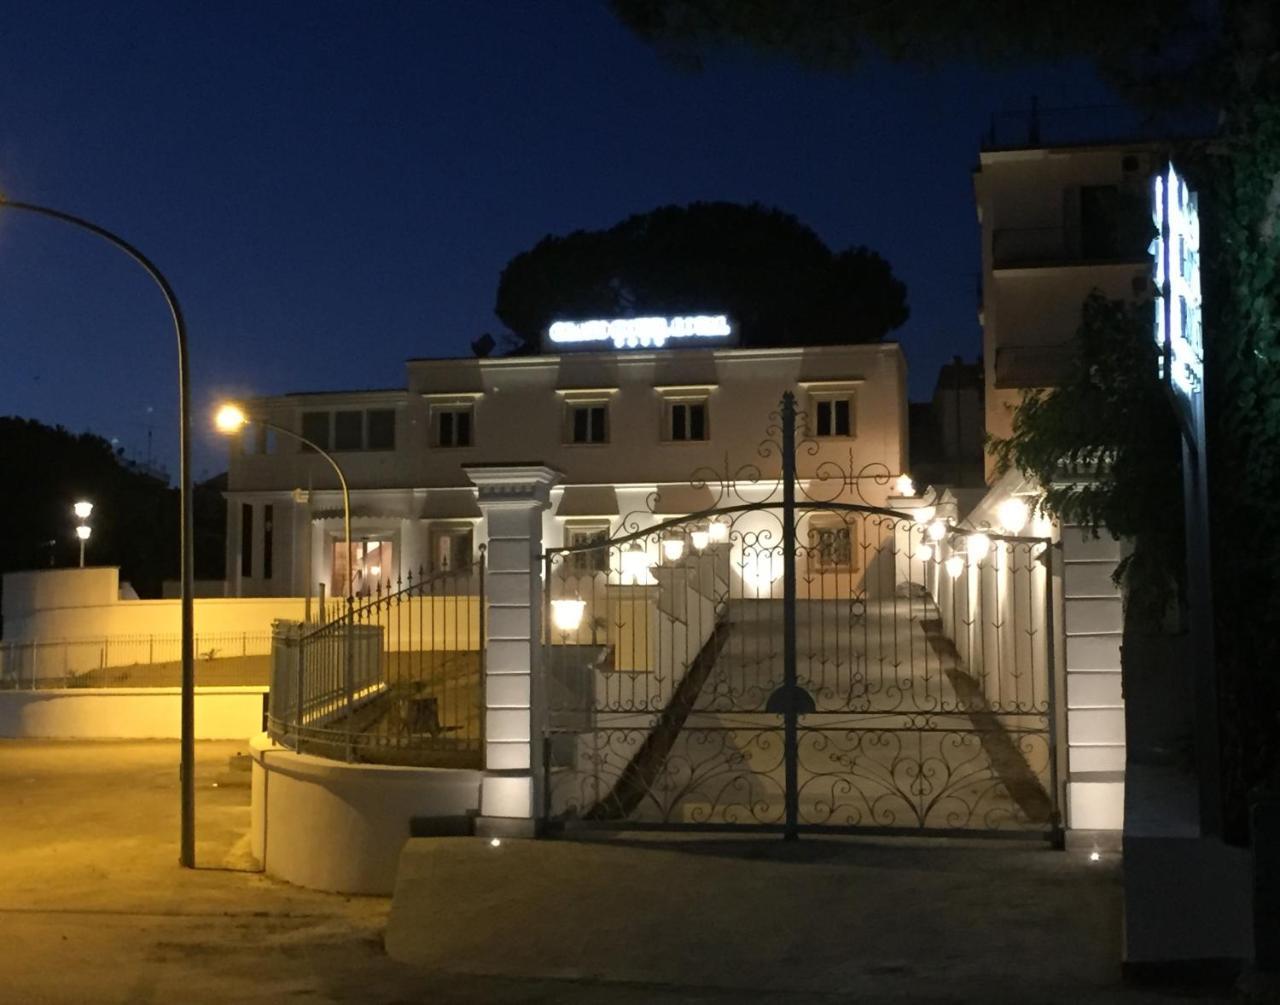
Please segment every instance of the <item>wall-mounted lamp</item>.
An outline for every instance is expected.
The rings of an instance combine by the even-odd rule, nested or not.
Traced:
[[[620,560],[622,574],[636,584],[647,582],[649,578],[650,561],[646,550],[638,541],[633,543],[621,553]]]
[[[1026,525],[1030,515],[1029,508],[1023,500],[1017,497],[1009,497],[998,505],[996,511],[996,517],[1000,525],[1006,533],[1017,535]]]
[[[551,601],[552,615],[552,621],[556,629],[565,633],[572,633],[577,631],[581,624],[585,608],[585,601],[576,598],[557,599]]]

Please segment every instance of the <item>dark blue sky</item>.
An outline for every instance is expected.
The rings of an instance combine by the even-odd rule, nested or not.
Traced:
[[[980,261],[970,173],[991,112],[1024,107],[1033,92],[1048,106],[1110,101],[1089,71],[1071,66],[998,73],[957,66],[932,72],[878,64],[843,78],[747,59],[725,59],[696,76],[675,70],[630,35],[594,0],[403,3],[55,3],[10,12],[0,38],[0,185],[9,196],[85,215],[135,242],[170,276],[188,314],[197,415],[197,475],[221,470],[223,448],[206,429],[210,406],[221,395],[402,384],[405,357],[464,354],[478,333],[499,328],[491,304],[503,263],[547,233],[602,226],[659,204],[703,199],[756,200],[793,212],[835,247],[863,243],[882,252],[908,286],[912,318],[896,335],[906,349],[914,398],[928,396],[940,362],[980,349],[974,297]],[[154,456],[176,467],[175,354],[163,302],[139,269],[103,243],[52,222],[0,212],[0,410],[118,438],[133,456],[145,455],[148,425],[155,427]]]

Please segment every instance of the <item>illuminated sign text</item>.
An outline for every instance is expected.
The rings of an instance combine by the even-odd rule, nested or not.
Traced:
[[[1155,288],[1158,296],[1154,336],[1161,353],[1161,375],[1184,400],[1202,391],[1204,366],[1200,258],[1200,230],[1197,195],[1170,164],[1166,171],[1154,179],[1153,218],[1157,234],[1153,243]]]
[[[657,317],[645,317],[609,320],[563,321],[553,323],[548,330],[548,338],[551,343],[561,345],[600,342],[609,342],[616,348],[662,347],[671,339],[726,339],[734,333],[726,315],[697,315],[671,318]]]

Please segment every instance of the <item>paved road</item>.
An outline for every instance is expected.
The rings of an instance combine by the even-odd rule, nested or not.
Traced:
[[[1003,928],[1020,910],[984,913],[982,903],[940,898],[928,939],[906,939],[892,960],[863,958],[851,932],[848,944],[851,971],[858,970],[861,994],[745,988],[713,958],[695,983],[658,984],[624,978],[605,965],[586,977],[489,966],[503,945],[490,919],[454,904],[436,905],[475,949],[424,969],[392,961],[382,947],[391,902],[383,898],[349,898],[298,890],[248,871],[248,774],[228,766],[242,744],[198,744],[199,871],[177,868],[177,743],[0,742],[0,1001],[4,1003],[273,1003],[285,1001],[339,1003],[646,1003],[974,1001],[973,966],[990,966],[989,1001],[1163,1001],[1162,995],[1121,991],[1111,950],[1118,941],[1116,866],[995,846],[963,853],[981,861],[981,873],[966,879],[952,868],[932,870],[937,848],[909,845],[869,846],[849,861],[872,898],[882,875],[889,887],[911,886],[920,905],[961,883],[1011,905],[1030,892],[1044,899],[1024,912],[1040,926],[1060,913],[1063,927],[1040,940]],[[1054,962],[1048,973],[1071,973],[1074,960],[1081,978],[1059,989],[1036,977],[1035,959],[1001,954],[1001,946],[1028,944]],[[718,868],[740,868],[743,884],[760,882],[756,864],[781,852],[771,845],[720,862]],[[948,981],[946,959],[964,960],[965,984]],[[536,907],[537,883],[519,893],[523,911]],[[652,917],[646,929],[652,941],[664,938],[663,917]],[[680,910],[680,890],[673,889],[663,910]],[[735,939],[735,919],[724,917],[724,937]],[[793,903],[787,915],[804,916]]]

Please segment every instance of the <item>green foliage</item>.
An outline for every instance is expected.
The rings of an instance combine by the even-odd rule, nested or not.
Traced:
[[[544,237],[535,247],[514,257],[502,271],[494,311],[528,350],[536,347],[541,334],[553,320],[626,316],[638,310],[652,314],[727,313],[736,323],[742,345],[834,344],[877,340],[907,320],[906,289],[879,254],[861,247],[835,253],[810,229],[785,212],[761,207],[718,202],[663,207],[627,218],[609,229]]]
[[[1217,656],[1223,710],[1224,764],[1228,774],[1229,816],[1241,832],[1248,793],[1261,785],[1280,786],[1280,635],[1276,631],[1280,591],[1280,362],[1280,108],[1275,101],[1247,101],[1238,105],[1220,139],[1206,151],[1200,163],[1206,284],[1206,361]]]
[[[1152,336],[1152,305],[1109,300],[1096,291],[1084,302],[1071,369],[1066,379],[1054,390],[1029,392],[1014,415],[1011,437],[990,442],[1001,473],[1015,467],[1046,486],[1045,508],[1062,520],[1133,540],[1133,550],[1116,572],[1126,591],[1129,615],[1147,624],[1158,624],[1181,589],[1184,576],[1179,433],[1170,403],[1158,376],[1158,357]]]
[[[105,439],[91,434],[72,434],[65,429],[15,417],[0,417],[0,484],[6,487],[0,496],[0,572],[74,565],[78,560],[79,541],[74,537],[75,520],[70,507],[78,499],[90,499],[95,506],[90,522],[94,532],[86,550],[89,564],[120,566],[122,579],[130,581],[142,596],[159,596],[162,580],[178,576],[180,514],[177,490],[145,473],[130,467]],[[226,507],[216,484],[207,484],[196,489],[196,576],[204,578],[223,578]]]

